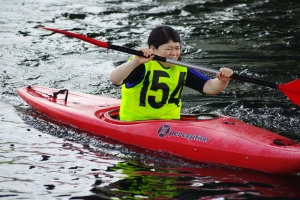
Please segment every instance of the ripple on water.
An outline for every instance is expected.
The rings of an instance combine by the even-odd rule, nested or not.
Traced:
[[[33,0],[23,1],[1,1],[0,60],[1,69],[0,80],[0,147],[0,196],[6,199],[47,199],[51,198],[62,199],[80,198],[91,199],[115,198],[148,199],[166,198],[187,199],[213,198],[244,199],[278,197],[299,197],[299,180],[297,176],[277,176],[243,171],[190,163],[168,155],[138,150],[104,138],[96,138],[92,135],[58,123],[53,122],[32,111],[16,94],[16,89],[22,86],[35,84],[72,90],[80,92],[120,97],[120,89],[111,85],[108,80],[108,75],[115,66],[127,60],[130,55],[99,48],[81,41],[37,29],[41,25],[73,31],[115,44],[135,49],[146,45],[146,38],[153,27],[160,24],[171,25],[178,30],[183,39],[182,46],[184,61],[217,69],[225,65],[244,75],[277,83],[284,83],[299,78],[299,0],[279,1],[266,1],[256,0],[249,2],[237,0],[229,1],[190,1],[88,1],[78,0],[74,1],[56,0],[39,1]],[[217,96],[200,95],[188,90],[184,91],[184,111],[188,113],[212,112],[229,115],[252,124],[271,130],[299,141],[299,108],[291,104],[284,95],[259,86],[231,80],[229,89]]]

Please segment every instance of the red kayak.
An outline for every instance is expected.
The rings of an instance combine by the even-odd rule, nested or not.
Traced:
[[[181,115],[181,120],[153,120],[129,122],[125,122],[118,120],[120,100],[112,98],[49,88],[38,86],[21,87],[17,91],[20,96],[32,107],[44,115],[63,123],[71,125],[85,131],[112,138],[125,144],[129,144],[153,151],[166,152],[180,157],[199,162],[239,168],[249,169],[278,174],[294,174],[300,172],[300,148],[299,143],[264,129],[259,128],[230,117],[211,114],[189,115]]]

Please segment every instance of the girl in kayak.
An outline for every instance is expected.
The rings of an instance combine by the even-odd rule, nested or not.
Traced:
[[[226,88],[233,72],[231,69],[225,68],[220,69],[221,74],[217,74],[215,79],[208,78],[196,70],[185,67],[159,61],[152,60],[154,54],[163,57],[174,60],[180,60],[180,36],[174,29],[168,26],[158,26],[152,30],[148,38],[148,48],[139,48],[146,57],[135,56],[129,59],[129,61],[118,66],[110,73],[110,81],[116,85],[122,85],[122,96],[120,110],[120,120],[125,121],[147,120],[154,119],[180,119],[180,114],[182,105],[181,96],[184,85],[197,91],[204,94],[218,94]]]

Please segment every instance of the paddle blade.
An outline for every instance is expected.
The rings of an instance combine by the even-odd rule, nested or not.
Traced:
[[[278,85],[278,89],[284,93],[292,102],[299,106],[300,106],[300,79],[298,79],[291,82],[284,84],[280,84]]]
[[[55,29],[53,28],[49,28],[41,26],[37,27],[40,28],[51,31],[57,33],[63,34],[67,36],[75,38],[88,42],[97,46],[105,48],[109,48],[109,44],[108,42],[104,42],[97,40],[88,37],[83,35],[70,32],[62,30]]]

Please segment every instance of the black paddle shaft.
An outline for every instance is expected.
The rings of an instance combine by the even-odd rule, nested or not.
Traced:
[[[278,88],[278,85],[274,83],[266,82],[268,81],[259,80],[254,78],[242,76],[237,74],[233,74],[231,77],[231,78],[247,82],[256,84],[265,86],[276,89]]]
[[[216,74],[220,74],[220,72],[216,70],[210,69],[205,67],[201,67],[197,65],[194,65],[189,63],[185,63],[185,62],[168,59],[160,56],[155,55],[153,59],[159,61],[171,63],[176,64],[187,67],[196,69],[207,72]],[[276,89],[278,88],[277,84],[264,81],[253,78],[242,76],[237,74],[233,74],[231,77],[231,78],[247,82],[265,86]],[[128,53],[134,55],[145,57],[143,54],[143,52],[135,50],[128,48],[110,44],[109,45],[108,49],[111,49],[116,50],[122,52]]]
[[[144,56],[142,51],[139,51],[128,48],[115,45],[109,44],[108,49],[111,49],[116,50],[122,52],[128,53],[134,55],[140,56],[142,57],[146,57]],[[154,58],[152,59],[159,61],[166,62],[167,59],[166,58],[155,55],[154,54]]]

